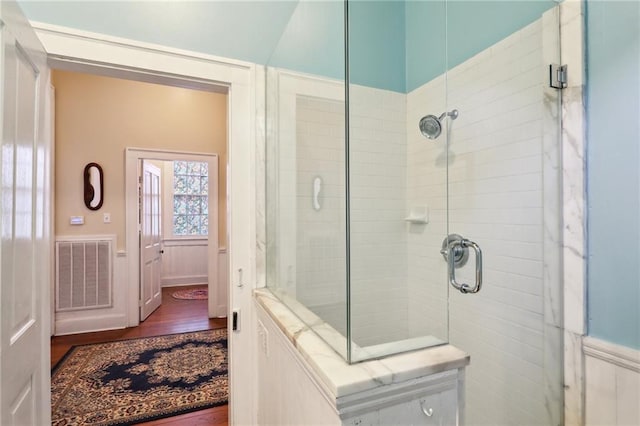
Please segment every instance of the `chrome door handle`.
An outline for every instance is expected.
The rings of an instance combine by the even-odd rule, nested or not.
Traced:
[[[458,290],[463,293],[477,293],[482,288],[482,252],[478,244],[472,241],[455,234],[450,234],[443,242],[443,246],[441,253],[447,262],[448,266],[449,283]],[[475,273],[475,283],[473,287],[465,283],[458,283],[455,276],[455,269],[463,266],[467,262],[469,248],[473,249],[475,253],[476,266]]]

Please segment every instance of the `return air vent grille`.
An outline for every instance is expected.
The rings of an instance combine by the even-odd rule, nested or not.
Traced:
[[[56,312],[103,308],[112,306],[112,240],[76,240],[72,241],[56,241]]]

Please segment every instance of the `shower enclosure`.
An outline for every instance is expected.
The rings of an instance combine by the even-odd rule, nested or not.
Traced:
[[[472,355],[466,383],[466,417],[469,423],[493,425],[561,424],[563,407],[561,284],[559,276],[560,182],[557,168],[560,136],[560,97],[555,66],[559,61],[559,10],[555,1],[299,1],[266,68],[267,190],[267,287],[350,364],[450,342]]]

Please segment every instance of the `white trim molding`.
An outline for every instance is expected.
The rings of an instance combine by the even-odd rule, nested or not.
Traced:
[[[225,87],[244,79],[241,74],[247,71],[253,72],[253,63],[149,43],[45,23],[31,21],[32,25],[45,48],[52,68],[85,71],[89,65],[96,74],[118,77],[126,76],[131,79],[131,72],[135,72],[137,77],[142,78],[146,81],[160,84],[175,85],[176,80],[180,80],[180,87],[227,93]],[[185,60],[190,62],[188,72],[180,62]],[[219,68],[216,73],[211,73],[211,66]],[[220,87],[212,86],[211,83],[217,83]]]
[[[161,287],[177,287],[184,286],[203,285],[207,285],[208,281],[208,275],[184,275],[180,276],[163,277],[161,280]]]
[[[587,335],[583,340],[583,348],[585,356],[596,358],[617,366],[631,370],[640,374],[640,350],[630,348],[605,341]]]

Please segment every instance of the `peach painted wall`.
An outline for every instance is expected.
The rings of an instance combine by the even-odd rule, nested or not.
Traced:
[[[125,151],[127,147],[158,149],[219,154],[218,190],[219,194],[219,244],[226,247],[226,201],[227,95],[86,74],[56,70],[52,72],[55,95],[55,235],[78,235],[117,234],[117,249],[125,249],[125,192],[124,171]],[[85,165],[91,162],[98,162],[104,170],[104,203],[101,209],[95,212],[86,208],[83,201],[82,175]],[[76,227],[69,224],[70,216],[84,216],[85,224]],[[111,224],[103,224],[103,215],[111,212]]]

